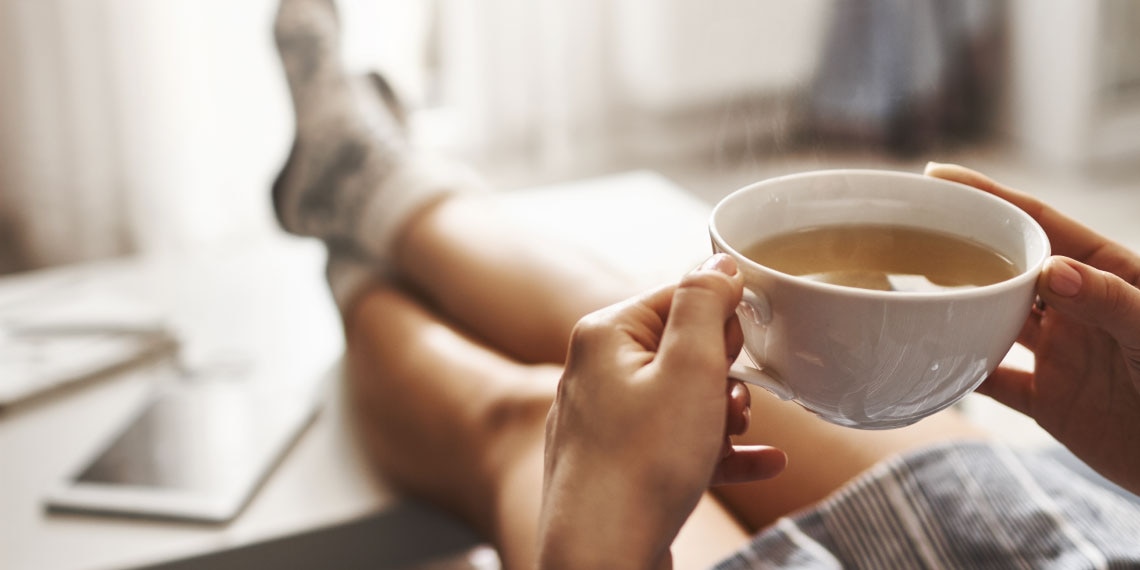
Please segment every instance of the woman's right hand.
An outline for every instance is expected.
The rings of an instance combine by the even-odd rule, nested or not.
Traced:
[[[1034,372],[1001,367],[977,390],[1035,419],[1046,430],[1098,473],[1140,495],[1140,280],[1140,256],[1121,245],[1102,236],[1029,195],[1001,185],[979,173],[959,166],[929,163],[924,174],[970,185],[1009,201],[1033,216],[1047,232],[1055,255],[1047,261],[1036,290],[1045,307],[1033,310],[1017,340],[1035,354]]]
[[[737,382],[726,380],[729,368],[743,346],[743,338],[735,312],[743,291],[743,277],[731,257],[719,253],[682,278],[678,285],[661,288],[586,316],[573,330],[566,366],[547,420],[543,501],[540,522],[542,567],[666,567],[671,564],[670,545],[710,484],[750,481],[772,477],[783,471],[787,459],[782,451],[764,446],[733,446],[728,438],[746,431],[750,419],[749,392]]]

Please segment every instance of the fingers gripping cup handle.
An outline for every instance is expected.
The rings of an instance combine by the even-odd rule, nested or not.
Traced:
[[[732,365],[729,372],[730,378],[764,388],[782,400],[791,400],[794,396],[794,392],[781,381],[775,374],[737,362]],[[771,321],[772,315],[770,306],[766,298],[761,294],[746,288],[738,308],[738,313],[744,321],[742,325],[747,327],[754,326],[765,326]]]

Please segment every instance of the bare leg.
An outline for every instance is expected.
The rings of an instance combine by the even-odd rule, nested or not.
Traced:
[[[780,517],[813,505],[865,470],[890,456],[940,442],[967,439],[985,439],[986,433],[952,409],[937,414],[905,428],[880,431],[855,430],[827,423],[793,403],[779,400],[762,389],[750,387],[752,391],[752,422],[749,432],[733,440],[738,444],[760,444],[778,446],[787,452],[789,459],[786,471],[774,479],[739,485],[720,487],[715,490],[719,498],[753,532],[767,527]]]
[[[454,197],[434,205],[409,223],[407,233],[396,241],[395,262],[410,284],[476,336],[465,338],[425,309],[384,312],[376,307],[388,293],[367,293],[350,315],[348,330],[351,360],[359,367],[355,382],[367,378],[400,409],[393,411],[364,391],[360,403],[373,423],[369,429],[375,441],[412,446],[404,453],[372,452],[379,457],[399,457],[399,461],[382,465],[381,472],[397,476],[402,468],[435,475],[406,477],[421,496],[436,497],[448,508],[467,513],[466,518],[491,536],[515,536],[523,531],[502,533],[501,526],[520,525],[531,533],[541,479],[541,425],[533,428],[529,460],[535,465],[507,472],[503,465],[519,465],[518,461],[499,462],[485,457],[491,441],[503,441],[496,430],[522,417],[527,427],[545,415],[550,393],[561,371],[556,366],[523,366],[476,344],[476,338],[490,346],[511,348],[510,352],[531,362],[561,362],[571,328],[583,314],[636,292],[626,279],[608,274],[585,257],[548,247],[509,229],[475,197]],[[779,517],[813,505],[874,464],[898,453],[946,440],[983,437],[983,433],[953,412],[943,413],[905,429],[875,432],[852,430],[823,422],[794,404],[779,401],[761,390],[753,391],[753,429],[736,443],[761,443],[785,448],[791,458],[787,473],[771,481],[717,489],[717,495],[751,532],[766,527]],[[417,416],[440,417],[431,409],[442,401],[455,408],[445,414],[486,426],[484,430],[462,429],[469,438],[490,430],[479,445],[453,439],[452,429],[439,434],[408,429]],[[486,497],[472,505],[470,498],[509,479],[512,490],[503,499],[524,502],[515,510]],[[435,323],[400,330],[394,314],[418,313],[417,321]],[[461,463],[482,467],[456,478],[455,460],[475,452]],[[498,512],[492,527],[481,526],[480,513]],[[495,451],[491,456],[513,458],[518,451],[513,443],[511,452]],[[415,379],[404,393],[397,379],[404,376]],[[383,363],[383,374],[365,368],[372,361]],[[533,477],[533,498],[520,492]],[[517,510],[527,513],[527,518],[510,515]]]
[[[458,195],[444,199],[411,220],[395,243],[393,257],[396,271],[427,296],[447,316],[486,340],[489,344],[525,362],[563,363],[571,328],[584,315],[632,295],[640,289],[631,277],[620,275],[579,250],[554,243],[536,243],[535,237],[517,229],[485,201],[485,195]]]
[[[478,344],[449,326],[413,299],[394,289],[379,287],[362,294],[345,326],[349,342],[349,380],[357,412],[354,417],[368,451],[381,473],[399,488],[457,514],[496,545],[506,568],[533,567],[537,544],[536,530],[541,499],[545,418],[561,368],[550,365],[521,365]],[[706,496],[673,546],[677,568],[707,567],[745,543],[749,535],[713,498]]]

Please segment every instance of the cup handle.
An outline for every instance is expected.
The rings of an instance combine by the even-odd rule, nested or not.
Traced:
[[[770,305],[767,299],[763,294],[748,288],[744,288],[743,295],[738,307],[740,313],[756,325],[766,325],[770,323],[772,319],[772,313]]]
[[[781,400],[789,400],[795,397],[794,392],[781,381],[775,374],[755,368],[739,362],[734,362],[730,368],[728,377],[732,379],[762,387],[777,397]]]

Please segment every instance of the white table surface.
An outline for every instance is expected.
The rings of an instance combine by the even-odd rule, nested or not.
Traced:
[[[110,291],[126,294],[158,307],[177,331],[191,360],[236,350],[255,357],[257,373],[274,382],[324,387],[323,409],[234,522],[217,525],[46,512],[42,500],[44,492],[103,444],[142,404],[154,382],[153,370],[141,366],[46,396],[0,412],[0,570],[84,570],[134,567],[217,552],[329,527],[383,512],[398,499],[372,476],[354,442],[342,412],[339,367],[344,338],[323,281],[324,250],[314,241],[275,235],[261,242],[158,259],[129,259],[56,269],[0,279],[0,306],[29,292]],[[536,230],[579,243],[651,282],[672,280],[701,260],[710,251],[705,225],[709,208],[663,178],[650,172],[635,172],[526,191],[503,193],[498,201],[509,214]]]

